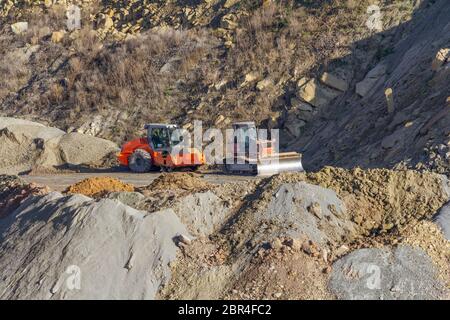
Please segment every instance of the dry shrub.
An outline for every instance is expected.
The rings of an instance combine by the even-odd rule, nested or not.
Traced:
[[[48,97],[49,101],[53,104],[59,104],[63,101],[64,97],[65,91],[64,87],[60,84],[59,83],[56,83],[52,84],[49,91],[49,95]]]
[[[102,48],[102,44],[99,40],[96,34],[95,30],[93,30],[91,26],[85,24],[81,29],[76,31],[76,36],[73,45],[77,51],[79,55],[86,59],[92,59]]]

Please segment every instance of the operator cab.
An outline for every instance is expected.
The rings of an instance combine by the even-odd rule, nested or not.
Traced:
[[[255,143],[256,143],[257,139],[257,133],[256,126],[254,122],[237,122],[232,125],[233,131],[234,133],[235,131],[234,139],[234,143],[236,144],[240,143],[244,145],[246,150],[250,148],[250,142]]]
[[[147,131],[148,142],[152,149],[157,151],[164,150],[168,151],[174,146],[178,144],[182,141],[182,137],[179,133],[175,131],[179,129],[177,125],[157,124],[148,124],[144,126]]]

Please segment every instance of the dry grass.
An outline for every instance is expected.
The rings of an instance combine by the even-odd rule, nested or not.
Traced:
[[[13,53],[8,55],[4,56],[0,65],[0,73],[4,80],[0,81],[0,100],[6,97],[9,93],[18,91],[23,85],[25,85],[30,74],[28,68],[20,61],[15,58]]]
[[[68,55],[59,72],[61,80],[47,85],[47,89],[41,97],[40,102],[41,108],[60,108],[64,116],[70,121],[77,121],[80,112],[87,114],[119,112],[125,112],[127,117],[132,119],[135,128],[141,128],[140,122],[159,121],[172,115],[176,116],[182,111],[176,102],[177,96],[177,85],[176,80],[180,80],[197,67],[198,63],[211,48],[206,35],[200,32],[189,32],[170,30],[158,32],[150,32],[141,37],[121,43],[101,43],[92,31],[86,27],[79,31],[78,37],[70,44],[77,49],[74,54]],[[161,69],[168,63],[173,65],[169,72],[161,72]],[[67,51],[61,54],[67,55]]]
[[[235,119],[254,119],[261,122],[277,114],[288,106],[290,94],[295,88],[295,81],[306,75],[314,75],[320,71],[317,67],[323,65],[327,65],[329,61],[340,59],[351,53],[350,45],[358,38],[357,34],[365,32],[363,12],[367,1],[350,2],[342,0],[334,1],[282,1],[276,4],[272,4],[253,11],[249,17],[242,20],[236,35],[236,46],[228,52],[224,64],[226,66],[217,79],[233,79],[223,97],[224,110],[231,110],[228,115]],[[269,78],[276,85],[261,92],[255,89],[256,82],[241,87],[245,75],[251,72],[259,75],[258,80]]]
[[[277,119],[289,106],[296,82],[301,77],[318,73],[317,67],[349,54],[351,43],[359,38],[359,29],[364,27],[364,9],[369,1],[334,0],[326,1],[281,1],[259,9],[261,1],[241,1],[242,6],[251,10],[248,17],[242,17],[234,37],[235,45],[233,49],[225,49],[213,35],[214,31],[209,28],[180,31],[169,29],[162,31],[148,30],[135,39],[119,42],[109,39],[100,41],[90,25],[85,25],[71,37],[67,36],[61,44],[54,44],[49,41],[50,32],[62,28],[60,19],[54,19],[64,13],[56,7],[39,16],[30,15],[26,17],[30,23],[30,30],[25,36],[1,39],[9,32],[1,32],[0,43],[6,47],[21,47],[28,43],[40,43],[41,47],[31,66],[8,64],[6,74],[10,74],[14,81],[0,88],[0,100],[14,93],[33,79],[19,99],[9,99],[5,102],[0,102],[3,110],[20,110],[25,113],[33,112],[50,120],[64,129],[82,124],[98,113],[111,120],[111,132],[104,137],[119,141],[137,133],[144,122],[163,121],[183,122],[192,120],[191,115],[212,125],[220,113],[237,121],[252,119],[263,125],[271,118]],[[244,76],[251,71],[259,75],[259,79],[270,78],[274,84],[263,91],[256,90],[256,81],[243,86]],[[227,84],[216,90],[215,85],[222,81]],[[201,102],[203,107],[196,109]],[[173,68],[165,66],[168,62]]]

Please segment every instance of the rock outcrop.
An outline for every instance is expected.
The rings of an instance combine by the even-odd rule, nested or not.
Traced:
[[[37,166],[42,168],[51,168],[63,165],[76,165],[85,164],[101,160],[110,153],[118,150],[118,146],[109,141],[87,135],[76,133],[66,133],[58,128],[48,127],[38,123],[20,119],[0,117],[0,155],[2,159],[0,166],[0,173],[6,173],[10,174],[28,171]]]

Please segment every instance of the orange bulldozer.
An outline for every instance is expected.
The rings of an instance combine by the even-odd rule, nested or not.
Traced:
[[[172,134],[179,128],[175,125],[169,124],[148,124],[144,126],[147,131],[147,136],[130,141],[124,144],[118,156],[118,159],[121,165],[128,167],[134,172],[140,173],[147,172],[158,168],[164,171],[171,171],[177,168],[188,168],[195,170],[200,166],[205,164],[205,158],[202,152],[194,148],[189,148],[179,152],[172,152],[174,147],[182,142],[182,137],[177,138],[177,134]]]

